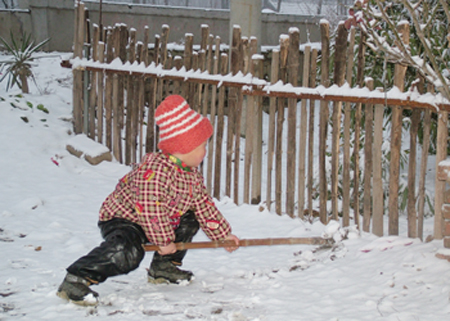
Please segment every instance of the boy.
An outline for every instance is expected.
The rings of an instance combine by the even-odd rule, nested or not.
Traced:
[[[109,195],[101,206],[98,225],[104,240],[100,245],[68,267],[66,277],[58,289],[57,295],[65,299],[81,305],[96,305],[98,301],[98,293],[90,289],[89,285],[103,282],[109,277],[127,273],[137,268],[144,257],[145,253],[142,244],[149,242],[159,246],[159,251],[155,252],[148,273],[148,280],[153,283],[169,283],[190,282],[193,277],[192,272],[179,269],[187,250],[177,251],[174,242],[190,242],[200,227],[211,240],[233,240],[237,246],[225,248],[231,253],[239,246],[239,239],[231,233],[230,225],[217,209],[205,189],[202,176],[197,168],[205,157],[207,140],[212,136],[213,129],[209,120],[191,109],[187,103],[181,96],[171,95],[164,100],[155,112],[155,120],[160,129],[160,141],[158,145],[161,152],[147,154],[139,166],[131,171],[120,180],[114,192]]]

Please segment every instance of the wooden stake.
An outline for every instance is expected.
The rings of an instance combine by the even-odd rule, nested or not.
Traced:
[[[350,142],[351,112],[351,103],[345,102],[344,111],[343,145],[343,165],[342,184],[343,188],[342,195],[342,208],[343,226],[349,226],[350,222],[350,173],[351,166],[350,151]],[[352,27],[350,30],[350,38],[347,50],[347,60],[346,81],[350,89],[352,86],[354,50],[356,28]]]
[[[389,235],[398,235],[399,229],[399,212],[398,195],[399,187],[400,165],[401,142],[402,130],[402,118],[403,108],[400,106],[392,106],[392,121],[391,144],[390,172],[389,179]],[[396,63],[394,73],[394,85],[398,88],[401,93],[404,89],[404,81],[407,67]],[[407,46],[409,43],[409,23],[405,22],[398,26],[398,31],[402,36],[403,41]]]
[[[288,112],[287,119],[288,125],[287,140],[287,149],[286,184],[286,212],[289,216],[294,217],[295,187],[296,157],[295,153],[296,143],[297,99],[292,98],[288,100]],[[299,61],[299,37],[300,37],[298,29],[291,29],[289,35],[288,73],[288,77],[289,83],[296,87],[298,83]]]
[[[328,223],[327,201],[328,187],[326,173],[327,134],[328,128],[329,107],[327,101],[321,101],[320,106],[319,145],[319,182],[320,204],[320,221],[324,224]],[[325,87],[329,87],[329,66],[330,44],[329,25],[328,21],[322,20],[320,25],[321,31],[322,48],[321,49],[322,56],[321,69],[321,84]]]
[[[298,212],[297,215],[300,219],[304,219],[305,198],[306,172],[306,157],[307,127],[308,123],[307,100],[303,99],[301,102],[301,113],[299,133],[298,156],[299,161],[298,168],[298,204],[297,208]],[[311,46],[307,45],[305,48],[303,58],[303,68],[302,83],[303,87],[308,87],[309,85],[310,66],[311,62],[310,60]]]

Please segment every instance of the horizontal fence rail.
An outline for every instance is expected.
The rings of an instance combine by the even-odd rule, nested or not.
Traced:
[[[415,92],[411,92],[399,93],[397,88],[385,93],[379,90],[371,90],[365,87],[361,88],[350,88],[347,83],[342,87],[334,85],[328,88],[321,86],[315,88],[303,87],[293,87],[289,84],[272,84],[262,79],[254,78],[250,75],[214,75],[206,72],[192,71],[182,71],[174,69],[167,70],[160,65],[155,65],[147,66],[140,64],[129,66],[124,68],[123,64],[120,60],[112,65],[107,63],[102,63],[86,60],[81,60],[77,59],[72,61],[72,68],[81,70],[133,76],[145,78],[155,78],[163,80],[175,81],[228,87],[239,87],[244,95],[301,99],[320,100],[334,102],[342,102],[396,106],[400,106],[410,109],[416,108],[429,109],[434,112],[443,111],[450,112],[450,103],[446,102],[439,96],[428,97],[427,99]],[[120,61],[121,66],[116,65]]]

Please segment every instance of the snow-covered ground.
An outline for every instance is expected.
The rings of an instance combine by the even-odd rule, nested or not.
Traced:
[[[341,320],[412,320],[450,320],[450,263],[435,257],[436,252],[442,249],[442,240],[425,243],[403,237],[378,237],[365,233],[360,234],[354,227],[339,232],[348,234],[348,238],[329,248],[306,245],[247,247],[230,254],[222,249],[189,250],[183,267],[192,271],[197,276],[190,286],[147,284],[146,271],[151,259],[149,252],[139,268],[130,274],[112,278],[93,289],[101,294],[98,308],[82,308],[58,298],[55,293],[65,274],[65,268],[80,256],[85,254],[102,240],[97,227],[97,212],[103,200],[114,188],[118,179],[130,169],[116,162],[93,166],[67,152],[65,146],[71,136],[71,71],[58,66],[61,59],[58,55],[39,60],[34,70],[40,91],[31,83],[31,94],[20,97],[16,88],[6,93],[4,83],[0,84],[0,264],[0,320],[232,320]],[[232,204],[230,199],[217,200],[218,207],[231,222],[235,234],[242,238],[291,237],[320,236],[333,230],[333,226],[324,226],[318,222],[309,223],[265,211],[260,212],[258,206]],[[425,221],[425,236],[432,234],[433,219]],[[405,235],[406,219],[401,217],[401,235]],[[200,231],[194,241],[207,240]],[[49,113],[37,109],[40,103]]]

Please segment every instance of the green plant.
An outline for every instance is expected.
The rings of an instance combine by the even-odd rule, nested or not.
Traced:
[[[0,62],[0,73],[2,73],[0,80],[0,82],[7,78],[7,83],[6,90],[13,87],[16,83],[23,93],[29,93],[28,78],[30,78],[36,83],[33,73],[31,69],[32,65],[31,63],[36,57],[33,55],[44,46],[49,40],[49,38],[35,45],[35,41],[31,39],[31,34],[23,34],[20,42],[16,42],[11,31],[10,37],[12,43],[8,43],[4,38],[0,37],[0,41],[12,58]]]

